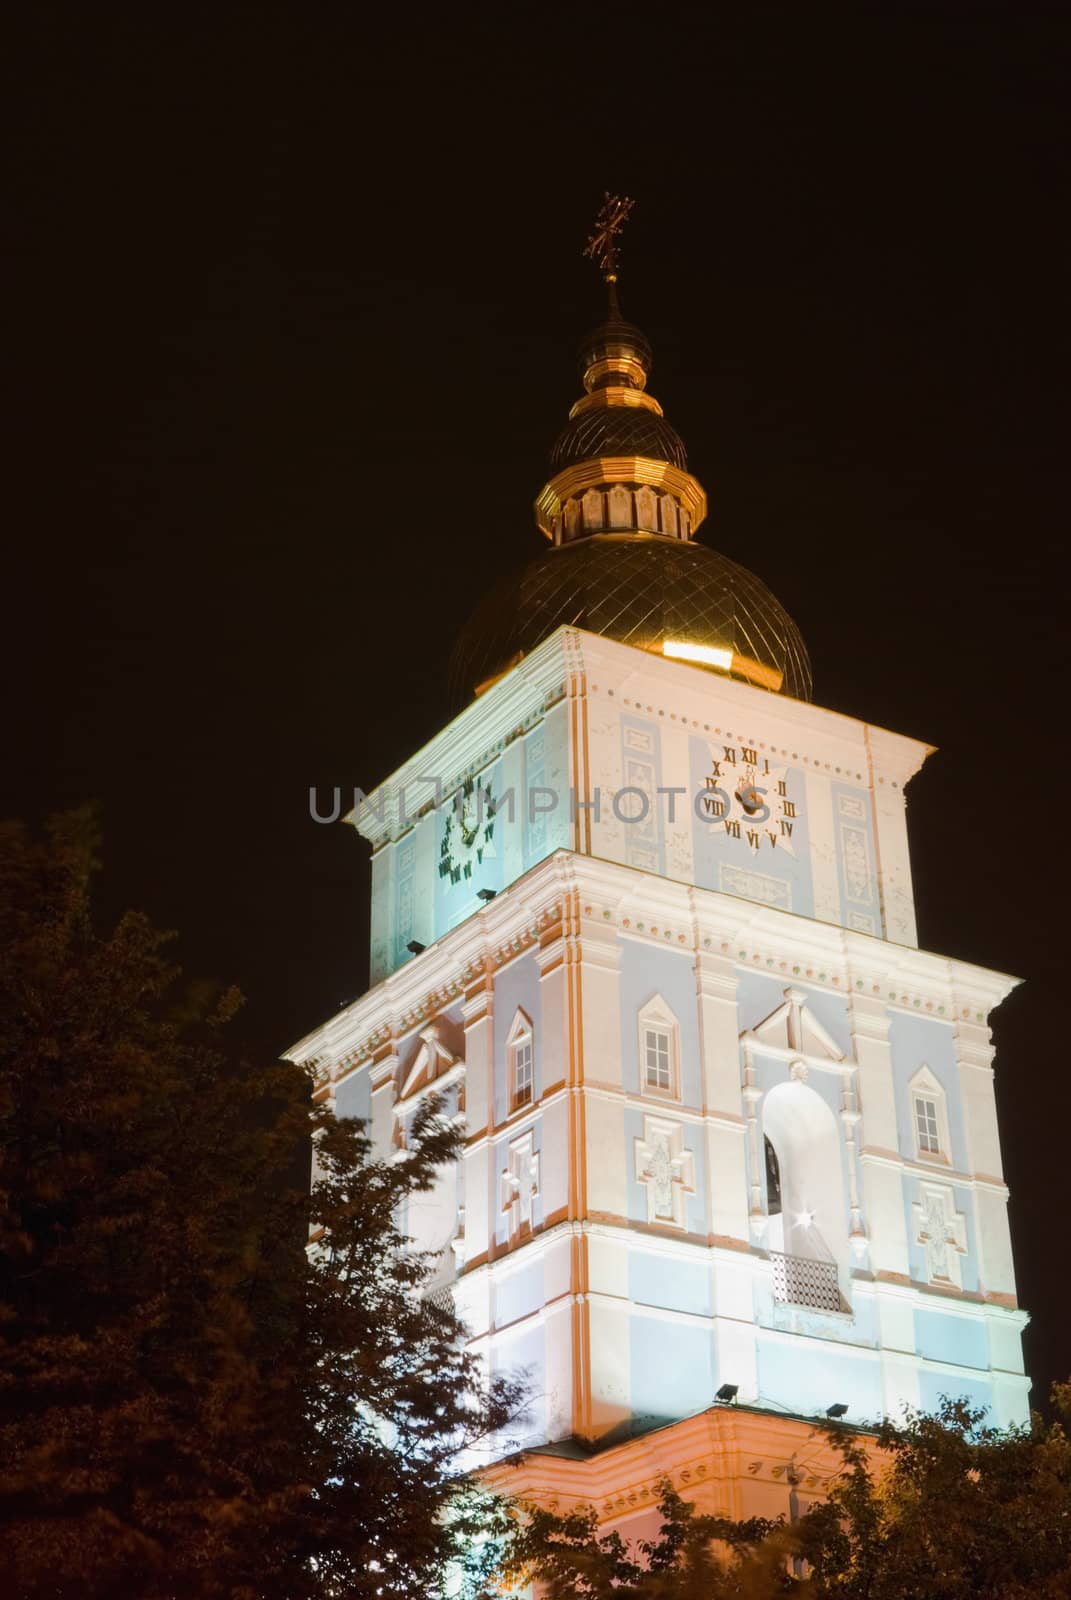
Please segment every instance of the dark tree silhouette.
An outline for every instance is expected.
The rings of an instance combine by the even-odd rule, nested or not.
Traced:
[[[408,1253],[395,1221],[403,1197],[431,1185],[438,1165],[456,1153],[458,1133],[427,1106],[401,1162],[375,1162],[362,1129],[312,1109],[305,1075],[288,1063],[254,1067],[225,1052],[225,1025],[239,998],[181,986],[166,938],[133,913],[103,934],[94,930],[89,901],[96,845],[90,818],[81,813],[56,819],[42,842],[16,824],[0,829],[0,1592],[14,1600],[157,1600],[217,1596],[261,1600],[434,1594],[467,1549],[471,1589],[493,1551],[498,1509],[458,1478],[456,1451],[474,1436],[503,1426],[519,1397],[508,1385],[485,1391],[452,1313],[421,1298],[428,1264]],[[318,1129],[320,1177],[311,1198],[294,1156]],[[320,1242],[306,1251],[310,1219]]]
[[[911,1415],[901,1427],[886,1423],[877,1429],[878,1457],[846,1429],[828,1429],[844,1463],[825,1500],[793,1524],[743,1523],[698,1514],[665,1484],[661,1501],[663,1525],[657,1538],[632,1546],[616,1532],[600,1533],[595,1511],[558,1515],[539,1508],[520,1522],[509,1552],[513,1574],[540,1581],[545,1600],[771,1600],[786,1593],[807,1600],[1065,1600],[1071,1591],[1071,1384],[1054,1391],[1055,1421],[1002,1434],[984,1426],[982,1413],[959,1401],[946,1400],[937,1415]]]

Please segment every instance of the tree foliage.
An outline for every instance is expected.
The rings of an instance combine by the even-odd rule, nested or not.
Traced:
[[[14,1600],[177,1600],[181,1596],[262,1600],[434,1594],[468,1534],[485,1553],[497,1512],[461,1486],[454,1452],[477,1435],[503,1425],[518,1397],[502,1384],[486,1393],[451,1313],[420,1298],[428,1265],[408,1254],[396,1221],[401,1200],[433,1183],[437,1165],[454,1155],[459,1134],[426,1108],[403,1161],[375,1162],[362,1129],[311,1109],[305,1075],[287,1063],[255,1068],[225,1052],[224,1025],[238,1001],[182,986],[165,938],[137,914],[98,934],[89,906],[96,843],[88,817],[60,817],[42,843],[14,824],[0,829],[0,1592]],[[320,1176],[312,1196],[294,1157],[316,1126]],[[310,1220],[321,1236],[316,1251],[305,1251]]]
[[[307,1398],[318,1441],[317,1498],[305,1554],[313,1558],[322,1593],[397,1599],[436,1594],[445,1576],[464,1577],[469,1592],[482,1592],[506,1525],[503,1509],[460,1474],[478,1446],[508,1427],[523,1403],[520,1383],[499,1378],[485,1391],[478,1363],[466,1348],[453,1307],[419,1296],[434,1264],[406,1247],[395,1220],[404,1197],[431,1188],[438,1169],[458,1155],[459,1131],[441,1119],[433,1098],[418,1110],[409,1130],[407,1152],[396,1162],[375,1161],[361,1124],[318,1114],[316,1156],[320,1176],[313,1189],[314,1258],[306,1348],[313,1367]]]
[[[911,1414],[901,1426],[885,1423],[877,1430],[878,1458],[847,1430],[834,1426],[827,1431],[843,1462],[826,1499],[793,1523],[736,1522],[698,1514],[665,1483],[660,1503],[663,1522],[658,1538],[630,1545],[616,1530],[600,1534],[594,1511],[563,1514],[532,1510],[511,1544],[513,1574],[539,1580],[549,1600],[766,1600],[785,1593],[809,1600],[1067,1600],[1071,1593],[1071,1384],[1054,1391],[1055,1422],[1002,1433],[985,1426],[982,1413],[961,1401],[945,1400],[936,1415]]]
[[[545,1600],[729,1600],[762,1600],[792,1588],[786,1564],[794,1546],[783,1525],[761,1519],[741,1521],[698,1513],[674,1491],[668,1479],[660,1485],[659,1510],[663,1520],[657,1539],[629,1541],[616,1529],[600,1533],[597,1513],[591,1507],[560,1514],[533,1507],[519,1525],[508,1554],[508,1567],[516,1579],[537,1580]]]
[[[1071,1385],[1061,1385],[1053,1393],[1055,1420],[1048,1426],[1035,1417],[1033,1428],[1000,1432],[984,1424],[984,1413],[961,1400],[945,1399],[936,1415],[913,1413],[901,1427],[886,1422],[876,1432],[887,1464],[879,1476],[852,1435],[836,1436],[844,1466],[825,1503],[801,1519],[801,1549],[812,1566],[817,1593],[863,1600],[895,1600],[918,1595],[948,1600],[1067,1600],[1071,1587]]]

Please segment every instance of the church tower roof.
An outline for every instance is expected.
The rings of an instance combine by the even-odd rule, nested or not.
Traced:
[[[681,659],[798,699],[811,698],[811,666],[798,628],[763,582],[743,567],[694,538],[707,513],[706,491],[688,469],[685,445],[647,388],[654,355],[645,334],[622,315],[617,289],[618,234],[632,207],[631,199],[608,196],[586,251],[601,267],[608,291],[608,316],[580,342],[579,365],[584,389],[550,452],[551,473],[534,503],[536,522],[552,548],[496,585],[478,606],[459,637],[451,663],[451,696],[460,708],[560,626],[572,625],[655,653]]]

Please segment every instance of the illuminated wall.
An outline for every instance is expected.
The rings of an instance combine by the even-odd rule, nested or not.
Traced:
[[[1027,1398],[994,1103],[989,1017],[1014,980],[916,949],[903,793],[927,746],[601,639],[562,632],[543,645],[392,778],[382,815],[357,819],[374,844],[373,990],[296,1048],[341,1114],[368,1117],[381,1151],[397,1148],[420,1096],[436,1089],[466,1120],[465,1158],[405,1220],[418,1245],[443,1251],[436,1289],[449,1287],[492,1370],[527,1368],[534,1400],[520,1443],[629,1439],[704,1411],[722,1382],[768,1413],[812,1415],[841,1400],[855,1423],[966,1393],[1002,1425],[1027,1419]],[[418,772],[441,774],[446,805],[403,821],[395,796]],[[515,806],[481,834],[474,807],[480,789]],[[530,1042],[530,1090],[516,1097],[516,1039]]]
[[[378,981],[410,958],[409,941],[430,945],[479,909],[478,890],[500,892],[556,849],[565,848],[903,944],[916,943],[904,810],[904,787],[929,747],[820,709],[586,634],[562,629],[475,703],[368,800],[354,820],[373,845],[372,981]],[[567,691],[581,669],[585,692],[570,701]]]

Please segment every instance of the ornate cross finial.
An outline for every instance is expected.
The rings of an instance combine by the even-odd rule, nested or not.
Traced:
[[[607,192],[593,231],[588,240],[583,253],[599,267],[607,283],[612,284],[616,282],[619,256],[618,235],[626,222],[635,202],[631,197],[612,195]]]

